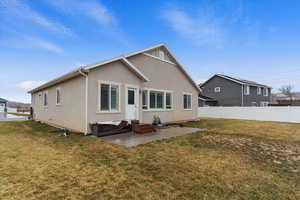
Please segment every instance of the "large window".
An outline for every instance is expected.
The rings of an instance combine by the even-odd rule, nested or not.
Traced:
[[[109,111],[107,112],[119,111],[119,85],[115,84],[105,83],[100,83],[100,111]]]
[[[164,92],[156,91],[150,91],[150,109],[164,109]]]
[[[183,102],[184,106],[183,104],[185,110],[189,110],[192,109],[192,105],[191,101],[192,99],[192,95],[190,94],[184,94],[183,97]]]
[[[168,110],[172,109],[172,92],[163,91],[153,90],[143,90],[142,95],[142,99],[143,109],[146,110],[150,109],[151,110]]]
[[[61,105],[61,90],[62,89],[58,88],[56,90],[56,105]]]

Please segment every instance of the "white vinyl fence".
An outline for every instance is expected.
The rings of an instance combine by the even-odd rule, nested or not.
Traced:
[[[288,107],[290,106],[286,107],[199,107],[198,114],[199,117],[222,118],[235,119],[258,120],[268,121],[289,122],[300,123],[300,106],[294,106]]]

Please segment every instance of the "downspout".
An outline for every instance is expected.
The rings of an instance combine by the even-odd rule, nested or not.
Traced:
[[[242,99],[241,106],[244,106],[244,87],[243,89],[244,85],[243,84],[241,88],[242,90]]]
[[[88,87],[89,89],[88,84],[88,75],[82,71],[82,69],[81,67],[78,71],[81,75],[85,77],[86,82],[85,86],[86,84],[85,101],[85,126],[86,126],[85,129],[85,135],[89,134],[88,133]]]

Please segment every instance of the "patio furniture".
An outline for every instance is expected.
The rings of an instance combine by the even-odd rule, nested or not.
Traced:
[[[106,136],[111,135],[117,134],[124,133],[132,131],[131,125],[127,123],[129,122],[124,120],[120,122],[119,125],[111,124],[103,123],[105,124],[97,123],[90,124],[90,126],[92,134],[98,137]]]

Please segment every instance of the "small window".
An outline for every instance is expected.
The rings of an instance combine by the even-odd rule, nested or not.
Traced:
[[[221,88],[219,87],[215,87],[214,90],[215,93],[219,93],[221,90]]]
[[[257,87],[257,95],[261,95],[261,88],[259,87]]]
[[[159,58],[164,60],[165,59],[165,55],[164,51],[160,50],[159,51]]]
[[[101,83],[99,89],[100,87],[100,110],[103,111],[107,111],[109,112],[114,111],[118,111],[119,109],[119,85],[113,84],[112,84]]]
[[[244,85],[244,95],[249,95],[250,93],[250,86],[248,85]]]
[[[183,97],[183,102],[185,111],[186,110],[190,110],[192,108],[191,103],[192,95],[188,94],[184,94]]]
[[[263,94],[264,96],[268,96],[268,88],[264,88],[263,90]]]
[[[43,100],[43,104],[44,106],[48,106],[48,92],[44,92],[43,98],[44,96]]]
[[[61,90],[62,89],[58,88],[56,90],[56,105],[61,105]]]
[[[142,95],[142,97],[143,109],[147,110],[148,108],[148,91],[147,90],[143,90]]]
[[[172,93],[167,92],[166,95],[166,109],[172,109]]]

